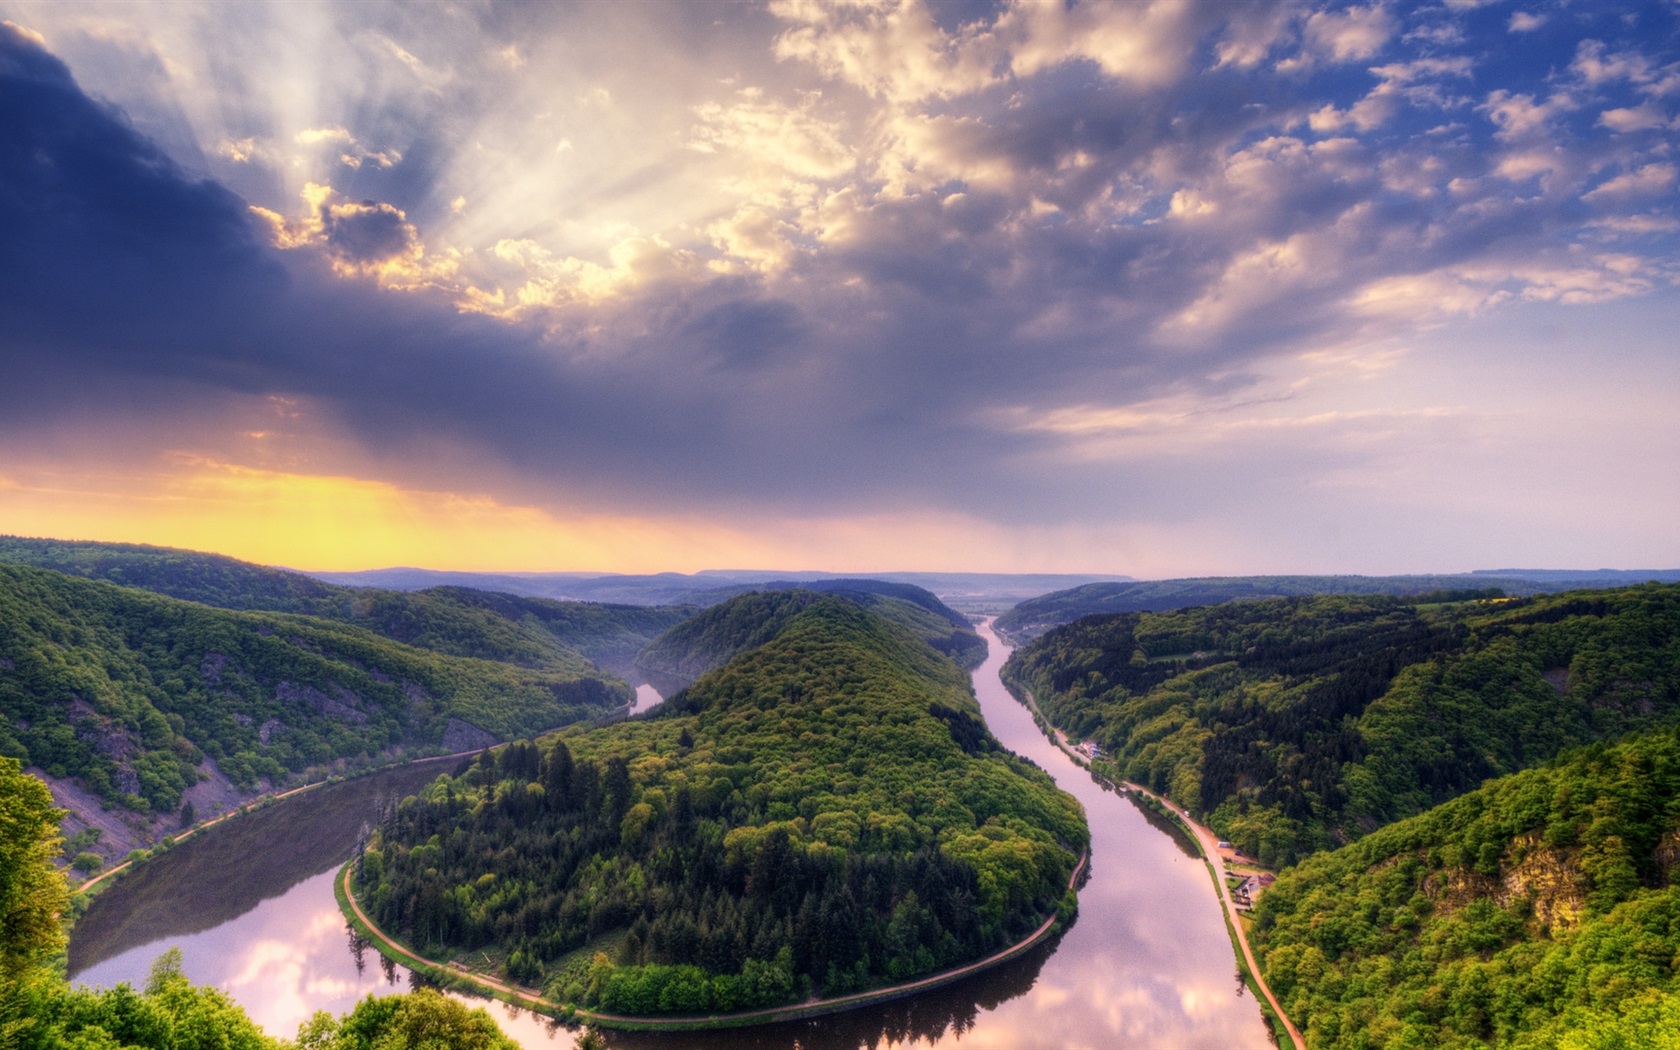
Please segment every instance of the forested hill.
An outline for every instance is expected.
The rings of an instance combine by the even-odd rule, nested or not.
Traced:
[[[381,828],[361,861],[358,895],[382,925],[429,953],[500,966],[510,979],[566,1002],[633,1014],[728,1011],[875,986],[981,957],[1037,927],[1068,900],[1068,881],[1088,837],[1080,807],[1041,771],[1000,748],[986,729],[965,674],[909,631],[849,600],[810,594],[736,605],[776,623],[760,644],[703,677],[651,717],[507,746],[403,804]]]
[[[995,628],[1011,639],[1024,643],[1054,626],[1072,622],[1084,616],[1133,612],[1161,612],[1233,601],[1328,595],[1385,595],[1398,597],[1426,595],[1526,596],[1559,589],[1534,580],[1478,573],[1455,575],[1415,575],[1380,577],[1346,575],[1217,577],[1094,583],[1059,591],[1023,601],[997,618]]]
[[[448,586],[412,592],[326,584],[302,574],[260,566],[219,555],[142,545],[0,537],[0,563],[33,565],[228,609],[295,613],[355,624],[404,643],[453,655],[501,661],[577,675],[592,674],[591,662],[621,674],[629,671],[636,653],[657,635],[693,613],[694,609],[600,604],[514,596]]]
[[[1593,744],[1549,766],[1513,775],[1285,872],[1259,902],[1255,932],[1266,978],[1312,1046],[1408,1047],[1621,1048],[1672,1046],[1680,1020],[1680,741],[1670,728],[1608,746]]]
[[[1247,601],[1173,612],[1090,617],[1051,631],[1013,655],[1003,674],[1013,688],[1030,690],[1053,723],[1076,737],[1094,739],[1107,753],[1103,762],[1118,775],[1167,794],[1245,850],[1270,863],[1288,863],[1474,789],[1485,780],[1537,765],[1574,746],[1680,720],[1680,585],[1653,585],[1502,601],[1477,601],[1420,606],[1381,596],[1347,596]]]
[[[359,627],[288,614],[230,611],[45,570],[0,564],[0,751],[59,778],[75,778],[101,799],[142,812],[173,812],[189,788],[215,772],[241,789],[338,759],[372,760],[397,748],[436,752],[504,740],[589,717],[628,701],[629,687],[590,668],[524,668],[408,647]]]
[[[636,659],[641,671],[688,681],[771,639],[791,618],[820,598],[814,589],[752,591],[716,604],[670,629],[647,646]],[[827,581],[843,585],[830,587],[831,592],[900,625],[965,668],[976,666],[985,658],[986,646],[965,618],[944,606],[930,593],[908,585],[863,581]]]

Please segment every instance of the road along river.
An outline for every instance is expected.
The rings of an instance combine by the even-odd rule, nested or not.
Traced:
[[[987,724],[1004,745],[1036,762],[1085,805],[1092,831],[1091,877],[1080,894],[1080,916],[1062,938],[981,974],[933,991],[838,1015],[719,1033],[602,1033],[609,1047],[660,1050],[717,1047],[817,1050],[943,1046],[1029,1048],[1113,1047],[1214,1048],[1271,1047],[1258,1006],[1243,990],[1209,870],[1191,848],[1121,795],[1105,788],[1048,741],[997,678],[1008,650],[984,627],[991,651],[973,679]],[[296,796],[189,840],[100,895],[73,932],[70,959],[72,981],[94,985],[143,984],[152,960],[171,945],[181,948],[186,976],[224,989],[273,1035],[288,1037],[317,1009],[343,1013],[363,996],[405,990],[413,977],[351,938],[333,896],[332,877],[379,804],[454,765],[401,769]],[[571,1047],[577,1034],[523,1010],[492,1002],[488,1008],[506,1030],[527,1047]]]

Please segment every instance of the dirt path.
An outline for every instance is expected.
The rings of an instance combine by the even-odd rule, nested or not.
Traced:
[[[1218,898],[1245,959],[1254,982],[1284,1025],[1296,1050],[1306,1050],[1304,1038],[1283,1009],[1280,1002],[1266,983],[1251,947],[1226,880],[1226,866],[1217,846],[1219,838],[1212,830],[1198,823],[1184,810],[1167,799],[1139,785],[1122,781],[1122,787],[1154,799],[1174,813],[1195,837],[1205,858],[1213,868]],[[1055,744],[1083,768],[1090,769],[1086,758],[1070,745],[1065,734],[1051,724],[1041,711],[1031,693],[1023,689],[1026,705],[1032,710],[1041,726],[1045,728]]]
[[[1053,914],[1028,937],[983,959],[913,981],[849,995],[750,1011],[718,1014],[654,1017],[609,1014],[571,1007],[573,1017],[581,1021],[645,1029],[668,1029],[689,1030],[701,1027],[736,1027],[811,1017],[898,998],[950,984],[1016,957],[1037,944],[1051,932],[1058,918]],[[487,988],[545,1012],[557,1014],[569,1007],[528,990],[513,986],[477,972],[458,969],[417,955],[380,930],[360,907],[350,890],[352,864],[346,864],[339,877],[341,893],[358,921],[373,935],[378,949],[430,968],[445,970],[454,978]],[[1069,880],[1069,889],[1075,888],[1088,860],[1088,853],[1082,854]]]

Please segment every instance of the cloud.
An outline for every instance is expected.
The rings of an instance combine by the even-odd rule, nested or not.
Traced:
[[[1611,178],[1583,195],[1583,200],[1593,201],[1634,199],[1653,196],[1671,191],[1677,182],[1677,167],[1671,163],[1652,163]]]
[[[1605,110],[1600,115],[1598,123],[1617,132],[1627,133],[1668,128],[1674,126],[1674,121],[1654,103],[1648,102],[1636,107],[1619,107]]]
[[[1208,480],[1251,469],[1242,436],[1436,428],[1441,416],[1311,401],[1316,392],[1397,381],[1418,359],[1407,347],[1446,322],[1539,304],[1587,305],[1658,294],[1672,282],[1674,165],[1661,146],[1663,66],[1599,19],[1590,48],[1552,21],[1526,32],[1559,61],[1522,64],[1484,45],[1486,13],[1367,5],[996,4],[957,10],[899,3],[783,4],[656,17],[601,7],[425,9],[405,24],[385,6],[339,8],[358,78],[276,77],[275,97],[216,124],[201,99],[186,106],[209,146],[187,167],[19,32],[0,41],[0,265],[17,278],[0,287],[1,362],[18,381],[0,394],[0,443],[108,413],[154,452],[189,446],[211,461],[300,476],[382,480],[406,492],[467,492],[562,519],[564,508],[596,508],[616,520],[682,508],[775,520],[817,520],[837,504],[880,522],[900,513],[1013,527],[1120,512],[1169,513],[1173,472]],[[1358,470],[1358,452],[1316,450],[1264,473]],[[1483,33],[1473,48],[1416,32],[1440,24]],[[1197,461],[1193,434],[1203,425],[1226,459]],[[267,398],[297,406],[299,423],[275,426]],[[1104,478],[1095,464],[1150,449],[1129,460],[1131,474]],[[414,91],[419,74],[450,78],[445,93]],[[213,78],[197,68],[171,83],[200,90]],[[194,52],[158,42],[177,64]]]
[[[1378,54],[1394,35],[1398,27],[1397,21],[1384,5],[1376,3],[1363,7],[1351,7],[1338,11],[1316,11],[1306,19],[1300,55],[1280,63],[1280,70],[1293,71],[1305,69],[1319,63],[1342,64],[1369,59]]]
[[[335,271],[345,276],[375,276],[384,287],[411,288],[443,282],[457,274],[458,260],[450,255],[429,256],[418,231],[407,219],[405,212],[388,203],[368,200],[357,202],[346,201],[330,186],[308,183],[301,194],[306,209],[303,215],[294,221],[258,206],[251,210],[270,226],[275,244],[284,249],[322,248]]]
[[[300,145],[311,146],[325,145],[337,151],[339,163],[351,169],[360,168],[364,162],[373,164],[380,168],[392,168],[402,160],[402,152],[392,149],[372,150],[361,143],[343,127],[336,126],[327,128],[308,128],[295,134],[294,141]]]

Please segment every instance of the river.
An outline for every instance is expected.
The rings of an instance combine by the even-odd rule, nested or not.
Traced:
[[[990,656],[974,673],[975,690],[988,725],[1002,743],[1041,766],[1085,805],[1092,832],[1091,877],[1080,893],[1079,918],[1059,940],[970,980],[884,1005],[808,1021],[721,1033],[603,1033],[609,1047],[637,1050],[738,1047],[771,1050],[843,1050],[945,1046],[1027,1048],[1113,1047],[1262,1048],[1272,1047],[1257,1005],[1239,983],[1235,958],[1207,868],[1188,846],[1122,796],[1104,788],[1047,740],[997,677],[1009,650],[983,625]],[[407,989],[412,975],[351,939],[332,894],[331,878],[380,800],[411,791],[453,763],[397,770],[303,794],[189,840],[101,895],[75,928],[70,945],[71,980],[95,986],[144,983],[152,961],[169,946],[180,948],[187,977],[225,990],[271,1034],[289,1038],[314,1011],[346,1012],[362,997]],[[491,1002],[489,1009],[509,1034],[530,1048],[571,1048],[575,1033],[528,1012]],[[656,697],[639,691],[638,710]]]

